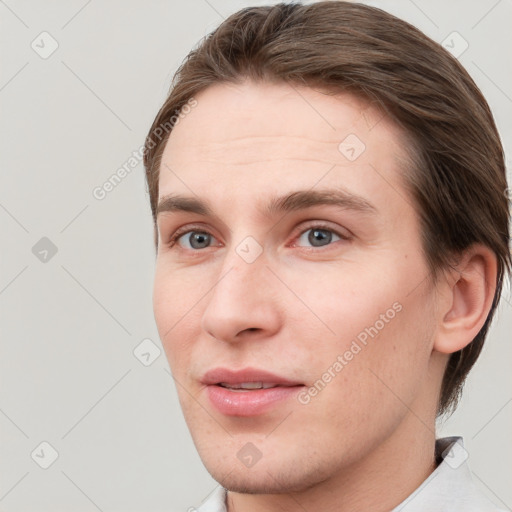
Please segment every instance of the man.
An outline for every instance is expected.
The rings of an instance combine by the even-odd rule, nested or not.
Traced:
[[[503,152],[491,113],[477,86],[452,56],[412,26],[380,10],[349,2],[321,2],[306,6],[296,4],[244,9],[224,21],[184,62],[146,140],[145,164],[154,221],[157,252],[153,302],[156,322],[176,384],[183,413],[202,461],[221,486],[200,511],[461,511],[497,510],[472,484],[461,438],[436,439],[435,417],[454,409],[466,375],[477,359],[500,297],[503,280],[510,268],[509,219]]]

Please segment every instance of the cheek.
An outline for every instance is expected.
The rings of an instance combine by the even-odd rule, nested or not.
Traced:
[[[308,427],[315,431],[324,431],[326,439],[336,444],[338,450],[350,452],[354,446],[368,446],[381,440],[394,431],[410,409],[415,409],[414,404],[427,377],[430,352],[428,340],[430,330],[425,322],[419,325],[415,323],[419,315],[408,302],[386,326],[379,331],[352,329],[353,336],[348,335],[334,344],[319,344],[310,353],[311,375],[310,386],[302,398],[296,416],[298,420],[295,434],[299,436],[301,429]],[[356,335],[362,332],[368,335],[365,345]],[[343,324],[341,317],[338,323],[341,331]],[[364,324],[363,317],[360,313],[360,322]],[[340,442],[340,432],[343,438]]]
[[[369,330],[375,335],[375,323],[379,334],[387,328],[399,314],[403,300],[402,284],[387,276],[396,272],[387,265],[387,272],[383,273],[374,263],[366,266],[359,262],[344,261],[333,264],[315,264],[292,266],[282,273],[283,279],[294,293],[282,293],[286,306],[287,324],[305,329],[307,334],[298,338],[309,340],[310,344],[315,338],[316,348],[322,350],[342,350],[350,345],[351,341],[358,336],[362,342],[370,338]]]
[[[317,375],[322,379],[330,367],[337,376],[329,386],[322,401],[335,406],[331,408],[334,423],[345,430],[355,426],[354,422],[362,429],[368,420],[368,428],[373,428],[372,418],[380,418],[383,427],[399,419],[416,398],[427,378],[434,330],[431,302],[428,296],[401,293],[397,291],[386,295],[378,294],[367,299],[365,309],[355,300],[350,304],[345,305],[336,325],[342,334],[336,343],[322,350],[322,365],[317,367]]]
[[[335,394],[326,393],[323,399],[336,402],[342,398],[346,407],[364,410],[371,404],[399,402],[394,393],[405,400],[411,400],[426,374],[432,348],[433,326],[432,296],[424,283],[414,290],[414,277],[423,274],[419,269],[401,268],[399,264],[391,262],[383,266],[387,272],[381,272],[377,266],[353,268],[346,272],[330,272],[309,273],[306,283],[301,279],[292,280],[292,273],[288,277],[296,292],[306,304],[311,304],[311,311],[300,310],[292,313],[298,342],[303,345],[303,353],[308,354],[310,383],[319,382],[319,388],[324,384]]]
[[[192,334],[198,331],[200,323],[197,306],[204,292],[201,287],[196,287],[186,279],[178,272],[172,271],[157,263],[153,291],[153,308],[156,325],[173,374],[176,369],[187,367],[185,359],[189,358],[191,348]]]

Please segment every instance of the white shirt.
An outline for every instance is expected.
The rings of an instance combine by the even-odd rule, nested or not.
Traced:
[[[447,437],[436,440],[436,458],[441,461],[437,467],[425,481],[407,498],[390,512],[505,512],[505,510],[497,508],[475,485],[466,459],[468,455],[463,445],[462,437]],[[226,500],[227,492],[223,487],[219,486],[205,502],[198,508],[196,512],[227,512]]]

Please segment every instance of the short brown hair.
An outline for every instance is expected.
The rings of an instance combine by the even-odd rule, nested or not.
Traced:
[[[415,201],[421,219],[424,254],[434,281],[440,269],[449,267],[455,257],[475,243],[480,243],[495,251],[498,263],[497,289],[487,320],[474,340],[463,349],[451,355],[443,379],[437,414],[448,412],[456,407],[466,377],[479,355],[501,295],[503,281],[511,266],[509,243],[509,206],[503,148],[489,107],[481,92],[464,68],[443,48],[410,24],[374,7],[343,1],[325,1],[309,5],[287,4],[242,9],[228,18],[189,54],[174,76],[169,95],[158,113],[146,139],[144,161],[155,230],[155,245],[158,245],[156,218],[159,172],[161,158],[170,130],[156,141],[155,132],[183,107],[189,99],[212,84],[227,82],[235,83],[247,78],[312,86],[319,85],[331,90],[351,92],[381,106],[403,129],[412,143],[408,150],[415,165],[405,176],[406,185]]]

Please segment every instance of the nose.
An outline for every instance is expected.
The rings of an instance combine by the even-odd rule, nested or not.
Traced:
[[[226,342],[239,342],[246,339],[262,339],[276,334],[281,327],[282,319],[279,303],[277,286],[279,282],[268,268],[268,262],[263,252],[254,262],[247,262],[233,250],[224,260],[220,276],[210,293],[205,298],[208,302],[202,317],[202,329],[215,339]]]

